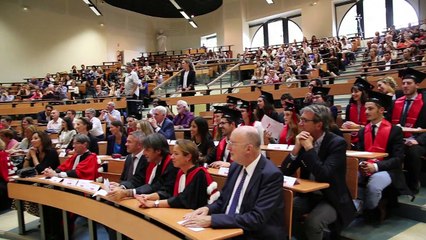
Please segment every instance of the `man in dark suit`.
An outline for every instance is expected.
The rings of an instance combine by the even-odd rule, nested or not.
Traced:
[[[221,195],[217,201],[205,207],[200,208],[185,216],[184,226],[191,227],[236,228],[242,228],[245,232],[241,239],[284,239],[283,220],[283,206],[284,202],[282,192],[283,179],[280,172],[272,162],[268,160],[261,154],[260,147],[260,138],[256,128],[249,126],[242,126],[233,131],[228,146],[231,154],[234,161],[231,165],[228,176],[229,176],[221,192]]]
[[[392,124],[399,124],[403,127],[412,128],[419,128],[426,129],[426,92],[418,92],[419,84],[426,78],[426,74],[422,72],[409,68],[398,71],[402,81],[402,88],[404,95],[396,100],[390,114]],[[416,195],[419,191],[420,185],[420,174],[422,167],[422,158],[426,153],[426,133],[416,134],[404,133],[405,155],[404,166],[407,171],[407,185]]]
[[[145,137],[143,141],[143,154],[145,157],[147,162],[146,167],[139,167],[140,172],[135,172],[130,182],[125,181],[121,184],[125,187],[116,188],[106,196],[108,196],[115,200],[119,200],[128,197],[133,197],[137,194],[146,194],[157,193],[160,199],[167,199],[173,195],[173,189],[178,169],[174,167],[171,158],[169,151],[169,146],[166,139],[160,134],[155,133]]]
[[[153,117],[149,118],[148,120],[155,132],[162,134],[166,139],[174,140],[176,139],[175,135],[174,126],[173,122],[166,117],[167,115],[167,110],[164,106],[158,106],[153,109]]]
[[[383,191],[386,187],[391,186],[395,188],[400,194],[411,194],[406,185],[402,169],[402,161],[404,154],[403,134],[401,128],[394,125],[384,119],[384,115],[385,109],[389,107],[392,103],[392,97],[388,95],[377,92],[369,91],[369,98],[365,104],[367,120],[370,122],[359,131],[359,135],[358,150],[362,151],[377,152],[385,152],[390,155],[383,159],[369,159],[360,163],[360,173],[359,182],[366,187],[364,191],[359,191],[360,193],[364,192],[363,196],[359,196],[363,201],[364,212],[366,217],[370,220],[373,218],[379,217],[380,222],[384,220],[385,216],[385,205],[386,201],[381,201]]]
[[[333,234],[338,234],[341,229],[346,226],[353,220],[355,213],[355,208],[346,184],[346,143],[343,138],[329,132],[329,124],[331,120],[331,114],[329,108],[325,106],[313,104],[302,109],[299,125],[301,131],[296,137],[296,142],[293,150],[283,162],[281,166],[281,170],[284,175],[291,176],[300,168],[301,170],[301,178],[314,180],[320,182],[325,182],[330,184],[329,188],[306,194],[296,196],[294,200],[293,215],[293,231],[298,239],[322,239],[324,229],[330,228]],[[302,225],[301,219],[304,214],[308,214]]]
[[[45,110],[38,113],[37,116],[37,123],[42,124],[47,124],[51,119],[51,113],[53,109],[53,106],[49,104],[45,106]]]
[[[148,163],[147,160],[143,154],[143,142],[145,135],[139,131],[135,131],[130,133],[127,139],[126,145],[128,154],[126,158],[124,167],[122,173],[120,177],[120,183],[111,182],[112,188],[119,187],[123,189],[131,189],[141,185],[145,184],[145,174]]]

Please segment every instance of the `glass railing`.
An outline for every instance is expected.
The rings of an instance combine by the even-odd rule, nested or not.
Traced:
[[[215,94],[224,94],[232,92],[231,88],[240,85],[245,80],[251,76],[253,71],[247,65],[243,65],[233,59],[230,59],[225,62],[219,63],[217,61],[213,62],[209,61],[197,62],[194,63],[196,74],[196,82],[195,89],[196,95]],[[177,89],[179,85],[180,76],[181,72],[175,72],[171,77],[153,89],[156,96],[165,97],[169,97],[178,94]]]

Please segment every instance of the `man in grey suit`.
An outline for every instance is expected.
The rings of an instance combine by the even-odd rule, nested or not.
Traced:
[[[221,192],[220,198],[215,202],[205,207],[200,208],[185,216],[184,226],[189,227],[235,228],[241,228],[245,231],[241,239],[284,239],[285,234],[283,228],[284,222],[283,210],[284,204],[282,187],[283,185],[283,178],[280,172],[276,166],[262,155],[260,149],[260,138],[256,129],[250,126],[243,126],[236,129],[232,132],[228,146],[231,156],[234,161],[230,167],[228,178]]]

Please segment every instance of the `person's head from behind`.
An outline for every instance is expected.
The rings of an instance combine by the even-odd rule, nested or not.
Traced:
[[[3,129],[1,130],[0,131],[0,139],[6,143],[6,146],[14,137],[14,135],[12,131],[8,129]]]
[[[230,137],[230,141],[228,143],[227,147],[230,152],[232,160],[243,166],[247,166],[251,163],[257,158],[260,153],[260,149],[261,141],[260,137],[256,128],[249,126],[241,126],[233,131]]]
[[[173,164],[176,168],[179,168],[184,170],[188,170],[189,168],[197,163],[199,159],[199,152],[197,147],[195,143],[189,140],[185,139],[181,139],[176,141],[176,145],[173,147],[173,151],[171,157]]]
[[[154,133],[154,131],[150,123],[146,120],[139,120],[141,121],[137,121],[136,126],[136,130],[139,131],[143,132],[146,136],[150,135]]]
[[[28,139],[28,141],[31,141],[32,139],[33,134],[38,131],[38,129],[35,125],[31,125],[26,128],[25,127],[24,133],[24,137]]]
[[[90,145],[90,138],[86,135],[82,134],[78,134],[74,136],[73,142],[73,146],[74,150],[77,155],[81,155],[85,153],[88,149]]]
[[[33,133],[31,143],[32,147],[37,148],[39,152],[41,152],[51,148],[52,147],[52,143],[49,135],[43,131],[40,131],[38,130]]]
[[[169,146],[167,140],[163,135],[156,133],[146,136],[146,137],[143,142],[144,150],[144,154],[148,161],[149,162],[153,162],[157,164],[169,154]]]
[[[144,133],[140,131],[135,131],[131,133],[128,135],[126,143],[127,152],[134,155],[140,153],[143,149],[143,142],[145,138],[146,137]]]

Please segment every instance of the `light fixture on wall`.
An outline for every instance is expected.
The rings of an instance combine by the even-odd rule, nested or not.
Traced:
[[[30,10],[29,9],[27,6],[23,6],[22,9],[25,13],[26,12]]]
[[[194,15],[191,15],[191,17],[184,11],[176,1],[177,0],[169,0],[172,4],[180,13],[185,19],[189,20],[189,24],[190,23],[192,27],[197,28],[198,28],[198,27],[194,20],[193,19]],[[89,0],[85,0],[87,1],[89,1]],[[84,1],[86,1],[84,0],[82,0]]]
[[[274,3],[273,0],[266,0],[266,2],[270,5]]]
[[[309,5],[313,6],[317,5],[318,2],[314,1],[316,2],[313,2]]]
[[[83,0],[84,3],[88,5],[88,7],[96,14],[94,15],[101,16],[102,14],[96,6],[96,5],[91,2],[91,0]]]

